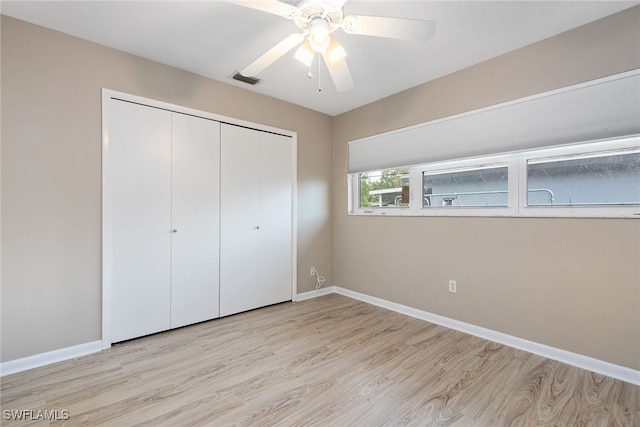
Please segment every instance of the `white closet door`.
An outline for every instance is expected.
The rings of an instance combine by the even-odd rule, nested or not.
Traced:
[[[292,300],[292,190],[293,148],[291,138],[279,135],[261,132],[260,137],[260,223],[260,267],[261,285],[260,290],[261,306]]]
[[[171,197],[171,112],[111,99],[110,138],[108,142],[109,158],[106,173],[110,186],[111,211],[105,214],[110,216],[111,232],[111,325],[112,343],[168,329],[170,325],[170,285]]]
[[[171,300],[171,328],[178,327],[219,317],[219,189],[220,123],[211,120],[173,113],[172,119],[172,231]]]
[[[259,132],[236,126],[221,124],[221,213],[220,246],[220,315],[224,316],[248,310],[260,306],[259,284],[261,279],[259,269],[259,252],[260,220],[259,213],[260,191],[260,147]]]

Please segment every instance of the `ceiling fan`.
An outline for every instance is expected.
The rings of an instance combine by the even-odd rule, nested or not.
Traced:
[[[331,34],[340,27],[345,33],[410,40],[425,41],[435,33],[435,23],[431,21],[412,19],[372,16],[352,15],[345,16],[343,8],[347,0],[304,0],[297,7],[278,0],[226,0],[232,3],[277,15],[293,21],[300,31],[288,36],[240,71],[242,77],[253,77],[257,75],[295,47],[299,46],[295,54],[296,59],[310,67],[316,53],[323,57],[335,86],[338,91],[348,91],[353,85],[353,80],[345,59],[347,53]]]

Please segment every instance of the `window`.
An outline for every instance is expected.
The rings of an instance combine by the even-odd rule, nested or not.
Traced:
[[[358,174],[359,188],[359,208],[377,208],[388,207],[393,208],[409,206],[409,168],[403,168],[387,169],[367,172]]]
[[[640,136],[624,138],[457,160],[351,174],[351,188],[357,188],[351,195],[350,214],[380,214],[426,216],[544,216],[567,217],[640,217]]]
[[[640,204],[640,153],[619,153],[610,154],[602,153],[584,157],[552,159],[535,159],[527,161],[527,206],[572,206]]]
[[[508,167],[504,165],[481,167],[466,170],[443,172],[439,171],[431,172],[424,172],[422,177],[423,189],[422,206],[426,208],[473,207],[508,207]]]

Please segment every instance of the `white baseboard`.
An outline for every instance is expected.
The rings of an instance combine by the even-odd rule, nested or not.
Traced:
[[[328,286],[330,287],[322,288],[302,293],[296,295],[295,301],[302,301],[329,294],[333,293],[337,293],[334,286]]]
[[[0,376],[4,376],[55,363],[94,353],[102,350],[102,340],[82,344],[30,356],[6,362],[0,363]]]
[[[558,361],[577,367],[624,381],[636,385],[640,385],[640,371],[607,362],[579,354],[534,342],[442,316],[350,290],[337,286],[327,287],[325,292],[316,295],[314,291],[305,293],[306,299],[333,292],[374,305],[462,332]]]

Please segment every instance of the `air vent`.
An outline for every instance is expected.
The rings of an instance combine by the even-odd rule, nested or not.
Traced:
[[[237,72],[231,77],[235,80],[237,80],[251,85],[255,85],[261,82],[261,79],[255,77],[251,77],[245,76]]]

